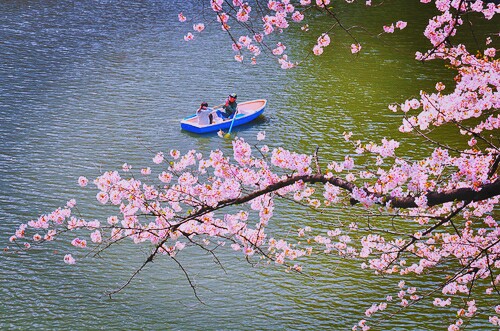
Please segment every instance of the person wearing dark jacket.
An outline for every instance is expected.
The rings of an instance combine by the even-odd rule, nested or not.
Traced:
[[[217,110],[217,115],[222,118],[225,119],[231,119],[234,117],[237,110],[237,103],[236,101],[237,97],[237,93],[233,93],[228,96],[228,98],[222,108],[224,111]]]

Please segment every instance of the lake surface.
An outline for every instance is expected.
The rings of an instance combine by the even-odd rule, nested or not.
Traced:
[[[0,8],[0,247],[10,246],[8,239],[18,225],[65,204],[68,199],[76,198],[81,212],[89,219],[106,217],[106,208],[95,208],[95,190],[80,190],[76,179],[81,175],[93,178],[102,171],[120,168],[125,161],[136,169],[151,165],[151,159],[157,151],[196,149],[205,154],[217,148],[230,152],[231,143],[214,135],[197,136],[180,130],[179,119],[192,113],[203,100],[212,105],[221,103],[230,92],[237,92],[241,101],[260,98],[269,99],[265,115],[252,124],[236,128],[237,135],[254,144],[258,131],[266,131],[266,144],[312,153],[318,146],[321,161],[342,160],[344,153],[353,153],[340,136],[345,131],[359,132],[358,138],[379,141],[382,137],[401,138],[405,144],[401,149],[413,157],[424,154],[428,147],[413,136],[401,137],[396,131],[402,117],[387,110],[387,105],[417,95],[421,89],[430,90],[443,75],[450,78],[452,73],[436,64],[418,64],[413,59],[414,52],[428,47],[421,34],[426,14],[416,4],[391,4],[366,11],[354,6],[339,5],[339,12],[349,25],[361,25],[377,34],[385,24],[401,19],[409,22],[408,28],[393,35],[378,37],[356,30],[364,48],[358,56],[350,55],[351,40],[341,31],[333,35],[332,44],[321,58],[309,58],[297,69],[283,72],[272,58],[262,55],[257,66],[235,63],[228,38],[215,26],[210,26],[190,43],[182,41],[192,23],[180,24],[176,17],[180,10],[189,18],[201,14],[197,1],[114,2],[110,1],[2,1]],[[3,252],[0,256],[0,329],[81,330],[99,329],[158,330],[272,330],[349,329],[362,318],[366,309],[389,294],[383,287],[395,280],[379,280],[359,268],[359,264],[328,256],[310,259],[304,269],[306,275],[290,274],[273,265],[253,267],[241,257],[228,251],[219,253],[225,272],[201,251],[189,250],[178,256],[196,283],[202,304],[196,299],[183,274],[172,261],[161,260],[147,267],[131,285],[114,297],[108,298],[104,293],[126,281],[147,255],[147,249],[124,243],[98,258],[89,257],[73,267],[62,263],[63,255],[72,248],[65,242],[55,242],[26,254]],[[271,232],[277,235],[308,225],[323,229],[363,219],[364,214],[341,208],[319,215],[287,205],[274,217]],[[441,329],[446,310],[435,311],[415,307],[381,324],[384,330]],[[330,24],[325,21],[312,26],[309,34],[292,33],[286,37],[298,61],[305,49],[311,49],[319,31]],[[422,286],[432,280],[421,279],[414,285]]]

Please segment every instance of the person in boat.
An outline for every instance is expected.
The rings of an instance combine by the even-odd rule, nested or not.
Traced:
[[[235,93],[231,93],[226,100],[225,104],[222,107],[223,111],[219,110],[216,111],[217,115],[225,120],[227,119],[231,119],[235,116],[237,109],[237,104],[236,100],[237,98],[237,94]]]
[[[202,102],[199,108],[196,112],[198,120],[198,124],[201,125],[205,125],[212,124],[213,122],[213,109],[208,107],[208,103],[206,102]]]

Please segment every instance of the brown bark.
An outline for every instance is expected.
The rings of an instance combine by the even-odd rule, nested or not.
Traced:
[[[248,195],[235,199],[221,201],[215,209],[219,209],[229,205],[237,204],[241,204],[252,200],[259,196],[276,191],[300,181],[307,183],[328,183],[351,192],[358,186],[338,177],[328,178],[321,174],[305,175],[291,177],[268,186],[265,188],[254,192]],[[493,182],[482,186],[477,190],[470,188],[461,188],[438,192],[427,192],[426,194],[429,207],[455,201],[479,201],[488,199],[500,195],[500,179]],[[372,193],[368,193],[382,199],[383,203],[388,203],[395,208],[416,208],[415,197],[406,197],[400,198],[384,196]]]

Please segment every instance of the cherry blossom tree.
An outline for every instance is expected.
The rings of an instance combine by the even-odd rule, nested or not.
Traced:
[[[434,147],[430,155],[420,159],[398,154],[399,141],[384,138],[379,142],[356,140],[358,133],[344,132],[344,139],[351,144],[353,152],[365,156],[358,165],[352,156],[330,161],[322,168],[318,153],[310,155],[265,145],[265,132],[258,134],[259,145],[252,146],[242,138],[233,139],[231,153],[216,149],[205,156],[195,150],[159,152],[153,157],[151,166],[137,171],[125,163],[120,171],[106,171],[92,181],[97,189],[96,198],[99,204],[115,206],[116,212],[103,220],[86,220],[73,212],[77,201],[71,200],[63,207],[20,226],[9,240],[20,249],[29,249],[32,245],[45,244],[59,237],[69,240],[76,250],[64,255],[64,263],[77,264],[79,251],[100,255],[113,244],[126,240],[150,249],[149,255],[128,282],[110,294],[120,291],[150,262],[163,256],[176,262],[197,294],[189,274],[175,257],[188,245],[208,252],[217,260],[217,252],[225,246],[245,256],[249,261],[268,260],[292,271],[304,272],[301,262],[304,257],[320,253],[333,254],[349,258],[380,276],[393,275],[400,289],[395,300],[390,292],[384,302],[368,303],[364,316],[352,330],[369,330],[389,306],[407,310],[417,304],[428,304],[438,307],[459,306],[449,330],[458,330],[481,311],[486,314],[492,326],[500,326],[500,229],[498,218],[500,191],[499,167],[500,163],[500,64],[494,44],[500,37],[497,30],[482,41],[484,47],[472,51],[465,45],[454,41],[471,14],[489,21],[500,11],[500,6],[491,1],[471,0],[420,0],[424,5],[436,7],[436,15],[430,18],[423,35],[430,41],[429,50],[416,53],[417,61],[441,61],[456,72],[453,87],[437,81],[434,91],[421,91],[419,97],[389,105],[389,109],[402,115],[401,132],[421,135]],[[275,57],[282,69],[290,69],[302,63],[291,61],[286,53],[291,48],[279,41],[272,47],[270,41],[294,24],[306,30],[306,20],[325,15],[333,20],[330,30],[322,32],[309,54],[319,55],[331,44],[330,31],[337,28],[342,29],[352,38],[351,53],[356,54],[364,49],[355,36],[343,23],[330,0],[281,0],[257,1],[252,4],[238,0],[208,0],[212,14],[207,22],[193,22],[193,30],[186,33],[185,41],[193,40],[210,24],[217,24],[230,38],[236,61],[244,61],[249,55],[252,65],[263,50]],[[282,238],[270,236],[267,231],[277,199],[289,199],[307,208],[320,209],[347,205],[364,210],[375,218],[387,218],[407,225],[407,231],[379,228],[370,221],[363,225],[354,223],[322,232],[311,227],[298,225],[295,237]],[[463,139],[462,147],[452,147],[428,134],[441,126],[453,127]],[[406,285],[414,276],[438,274],[441,280],[434,288],[418,288]],[[395,33],[408,25],[405,21],[397,21],[381,27],[380,33]],[[88,187],[89,179],[80,176],[78,185]],[[178,13],[180,23],[189,24],[190,18]],[[368,0],[366,6],[381,5]]]

